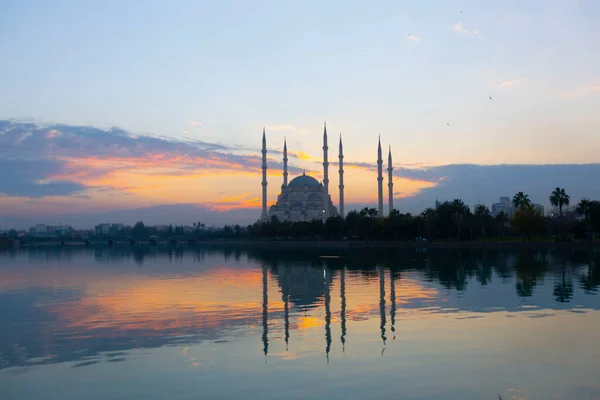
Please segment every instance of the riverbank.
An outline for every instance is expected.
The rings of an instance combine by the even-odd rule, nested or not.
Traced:
[[[122,246],[199,247],[203,246],[220,247],[290,249],[312,249],[316,248],[327,249],[393,248],[416,249],[468,249],[472,248],[483,249],[571,249],[575,250],[600,249],[600,241],[580,241],[564,242],[542,241],[533,242],[517,241],[447,241],[433,242],[383,241],[309,241],[259,240],[218,240],[196,241],[159,241],[155,242],[143,241],[105,241],[49,241],[22,243],[20,247],[54,247],[58,246],[79,247]]]

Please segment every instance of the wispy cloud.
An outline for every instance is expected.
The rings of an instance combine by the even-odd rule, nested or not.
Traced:
[[[501,88],[505,88],[514,87],[518,86],[526,80],[522,79],[518,79],[516,80],[509,80],[501,82],[500,81],[499,87]]]
[[[475,29],[471,30],[466,29],[463,25],[462,22],[455,23],[457,24],[452,25],[452,30],[463,34],[475,36],[480,34],[479,30]]]
[[[248,192],[240,195],[230,196],[225,196],[218,199],[214,201],[202,203],[202,205],[210,209],[217,211],[223,211],[244,208],[248,208],[257,209],[261,204],[261,199],[252,195],[252,194]]]
[[[556,96],[557,98],[565,100],[572,100],[600,94],[600,83],[595,83],[587,85],[578,87],[560,92]]]
[[[420,42],[421,40],[421,38],[415,35],[410,35],[409,34],[408,39],[415,42]]]
[[[145,185],[157,185],[169,177],[197,177],[203,174],[261,174],[261,157],[256,154],[232,154],[229,147],[200,141],[179,141],[174,139],[131,134],[117,128],[106,130],[88,127],[60,125],[40,126],[35,124],[0,121],[0,147],[2,151],[0,158],[0,169],[10,174],[11,178],[0,181],[0,193],[10,196],[33,198],[52,196],[72,196],[88,189],[108,188],[113,191],[135,192]],[[283,168],[280,160],[269,163],[269,174],[275,173]],[[300,173],[300,169],[292,165],[289,173]]]
[[[203,126],[204,124],[204,123],[198,120],[193,118],[189,118],[188,122],[189,126]]]

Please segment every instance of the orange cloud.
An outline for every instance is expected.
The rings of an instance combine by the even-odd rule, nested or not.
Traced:
[[[316,158],[311,156],[304,152],[299,151],[297,152],[288,152],[288,154],[301,160],[316,160]]]
[[[254,208],[258,209],[262,204],[261,198],[252,196],[251,193],[248,192],[241,195],[235,196],[223,197],[215,201],[202,204],[216,211],[225,211],[234,209],[245,208]]]

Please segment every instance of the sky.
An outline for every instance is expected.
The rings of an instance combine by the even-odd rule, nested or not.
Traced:
[[[216,224],[254,221],[260,213],[260,141],[265,126],[269,151],[269,203],[275,200],[281,180],[281,147],[287,137],[292,177],[303,169],[322,180],[320,161],[323,124],[326,120],[330,141],[330,160],[335,162],[339,134],[344,139],[346,202],[352,206],[376,205],[376,176],[372,167],[376,159],[377,137],[393,150],[396,204],[410,212],[418,212],[435,200],[462,197],[469,203],[486,202],[523,190],[545,205],[550,190],[561,185],[576,199],[598,195],[588,182],[599,178],[600,118],[600,46],[600,3],[588,0],[478,2],[458,1],[285,1],[122,1],[89,2],[3,1],[0,6],[0,122],[0,162],[12,177],[0,183],[0,226],[59,220],[88,224],[101,219],[137,218],[129,211],[144,209],[157,223],[183,221],[198,217]],[[156,216],[155,207],[182,207]],[[332,173],[330,186],[337,186],[337,175]]]

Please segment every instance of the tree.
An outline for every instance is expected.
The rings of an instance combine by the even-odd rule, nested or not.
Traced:
[[[589,223],[591,210],[592,208],[593,202],[586,198],[582,198],[579,202],[576,207],[576,212],[579,214],[584,216],[586,223]]]
[[[144,239],[147,235],[147,229],[143,222],[139,221],[133,226],[132,231],[132,237],[136,239]]]
[[[432,208],[426,208],[423,212],[422,210],[421,216],[423,219],[425,223],[426,228],[428,237],[428,240],[431,241],[431,233],[432,225],[436,215],[436,211]]]
[[[487,220],[491,217],[490,209],[486,206],[481,204],[476,206],[474,213],[475,216],[480,223],[481,225],[481,232],[483,239],[485,236],[485,224]]]
[[[570,197],[563,188],[556,187],[549,197],[549,200],[552,206],[559,207],[559,215],[562,216],[563,214],[562,212],[563,206],[568,206],[570,202]]]
[[[586,198],[582,198],[579,202],[576,207],[575,211],[579,214],[584,216],[586,229],[587,229],[587,234],[589,235],[591,230],[590,217],[592,211],[593,203],[593,202]]]
[[[518,193],[514,195],[512,200],[513,206],[516,210],[523,206],[531,205],[531,200],[530,200],[528,195],[523,193],[524,192],[518,192]]]
[[[467,207],[461,199],[456,199],[452,201],[451,205],[453,209],[453,215],[454,221],[456,225],[458,233],[458,240],[462,239],[461,238],[462,224],[466,216],[468,216],[470,212],[469,208]]]
[[[502,229],[502,235],[504,238],[505,234],[505,230],[506,224],[507,223],[509,219],[507,214],[503,211],[501,211],[496,215],[495,219],[501,223]]]
[[[540,231],[543,223],[543,217],[538,209],[530,204],[521,206],[515,212],[512,224],[515,230],[520,233],[524,234],[528,242],[531,242],[531,237]]]

